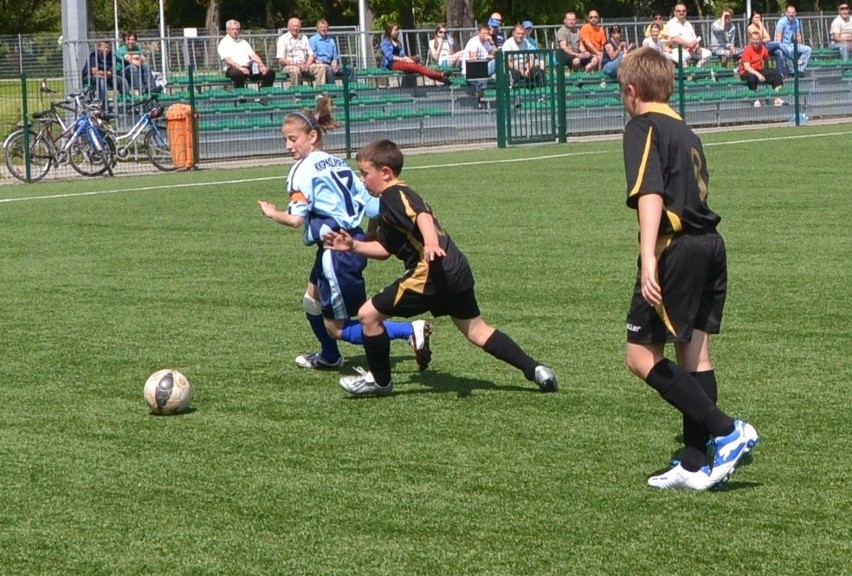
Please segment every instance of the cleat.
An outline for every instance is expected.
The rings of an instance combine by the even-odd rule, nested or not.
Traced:
[[[650,487],[658,489],[685,489],[699,491],[706,490],[712,486],[710,478],[711,469],[707,466],[703,466],[698,472],[692,472],[688,471],[679,464],[660,475],[650,477],[647,482]]]
[[[344,364],[344,359],[341,355],[336,361],[332,362],[327,361],[321,357],[320,353],[309,353],[295,357],[295,362],[300,368],[319,370],[333,370],[340,369]]]
[[[726,436],[721,436],[714,439],[715,448],[713,465],[710,476],[711,485],[715,489],[722,487],[731,477],[742,457],[757,445],[759,437],[755,428],[751,425],[741,420],[735,420],[734,431]]]
[[[356,367],[357,375],[341,377],[339,381],[340,387],[353,396],[385,396],[391,394],[393,387],[392,381],[384,386],[379,386],[375,381],[371,373],[363,368]]]
[[[431,360],[430,337],[432,333],[432,323],[422,320],[416,320],[411,323],[414,331],[412,336],[408,340],[414,352],[417,364],[420,371],[426,370]]]
[[[547,367],[541,365],[535,368],[534,379],[542,392],[556,392],[558,389],[558,384],[557,379],[553,370]]]

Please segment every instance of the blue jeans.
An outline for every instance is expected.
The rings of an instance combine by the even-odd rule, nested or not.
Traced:
[[[798,69],[800,72],[806,69],[813,49],[809,46],[804,44],[797,44],[796,48],[798,52],[799,61],[799,65]],[[789,53],[788,57],[791,63],[791,67],[792,69],[793,52],[794,52],[792,43],[783,43],[782,45],[787,51]]]
[[[848,61],[849,57],[849,50],[850,46],[849,43],[843,42],[832,42],[831,47],[838,50],[841,59],[844,63]]]
[[[615,59],[610,61],[603,65],[602,72],[607,76],[612,78],[616,78],[617,74],[618,68],[624,56],[623,52]]]

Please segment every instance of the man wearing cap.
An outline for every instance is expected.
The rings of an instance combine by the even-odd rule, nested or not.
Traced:
[[[599,12],[593,9],[588,12],[587,21],[580,29],[580,40],[585,50],[590,54],[595,57],[597,61],[596,68],[599,67],[603,57],[603,47],[607,40],[605,32],[600,22]]]
[[[506,39],[505,35],[500,28],[502,24],[502,17],[500,13],[494,12],[490,17],[487,23],[490,28],[490,33],[492,44],[497,50],[501,49]]]
[[[569,65],[573,71],[579,71],[582,67],[587,73],[597,68],[598,62],[595,57],[588,52],[584,47],[580,39],[580,29],[577,25],[577,20],[576,15],[573,11],[569,11],[564,14],[563,25],[556,33],[556,38],[557,44],[564,54],[565,65]]]
[[[850,9],[849,2],[844,1],[839,4],[838,10],[839,14],[831,23],[830,28],[832,47],[838,50],[841,59],[844,63],[848,61],[849,57],[850,48],[852,48],[852,16],[850,16]]]
[[[533,35],[534,26],[533,22],[529,20],[526,20],[522,22],[523,29],[524,27],[525,40],[530,50],[538,50],[540,49],[536,39]],[[535,65],[543,69],[544,69],[544,62],[537,57],[534,57],[534,61]]]

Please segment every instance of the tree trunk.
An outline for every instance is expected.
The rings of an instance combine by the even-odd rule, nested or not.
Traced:
[[[205,28],[207,35],[212,37],[205,52],[204,60],[205,62],[205,68],[216,66],[220,63],[217,52],[218,44],[218,37],[220,33],[221,21],[221,0],[208,0],[205,18]]]
[[[473,0],[447,0],[446,17],[448,27],[453,29],[462,28],[472,28],[474,23],[473,12]]]

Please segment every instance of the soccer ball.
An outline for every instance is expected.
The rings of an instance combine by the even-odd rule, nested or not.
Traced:
[[[192,388],[188,379],[180,372],[170,369],[163,369],[152,374],[145,382],[143,396],[154,414],[174,414],[182,411],[188,407],[192,396]]]

